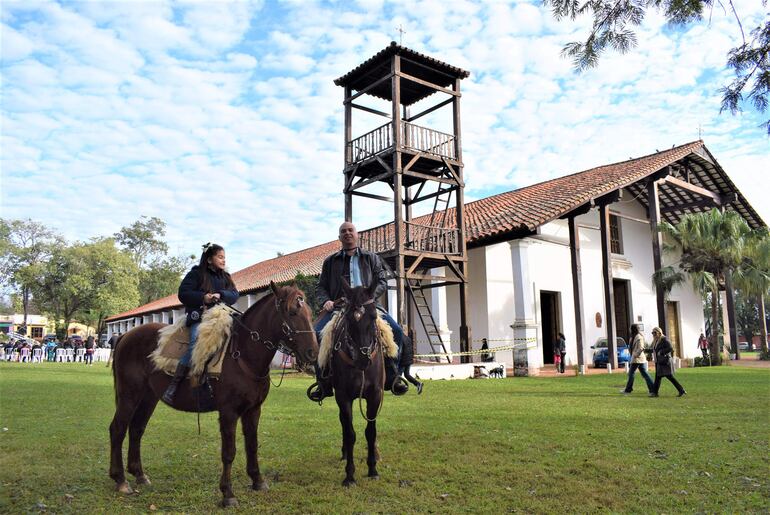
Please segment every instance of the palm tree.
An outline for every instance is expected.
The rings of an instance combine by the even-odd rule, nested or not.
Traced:
[[[755,298],[759,307],[761,344],[761,356],[768,356],[767,330],[764,301],[770,290],[770,235],[766,227],[752,231],[747,238],[743,260],[734,277],[736,284],[746,294]]]
[[[718,324],[718,304],[719,286],[724,285],[728,277],[741,265],[744,255],[744,249],[750,229],[745,220],[737,212],[713,209],[707,212],[685,215],[675,226],[665,221],[659,225],[659,229],[664,235],[663,249],[665,253],[678,256],[679,261],[661,268],[653,276],[653,282],[656,288],[660,288],[668,295],[673,287],[689,280],[697,292],[702,293],[710,292],[712,296],[711,323],[711,355],[713,360],[720,352],[717,332]]]

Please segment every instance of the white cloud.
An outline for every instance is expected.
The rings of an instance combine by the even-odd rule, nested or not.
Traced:
[[[715,16],[710,27],[704,23],[674,30],[664,26],[662,16],[651,16],[640,29],[640,47],[625,56],[605,55],[598,69],[577,75],[559,54],[564,43],[585,36],[587,20],[557,22],[536,2],[396,1],[362,0],[351,4],[297,0],[279,4],[255,2],[165,2],[5,3],[2,12],[2,194],[3,217],[34,217],[74,239],[112,233],[144,214],[165,219],[172,250],[185,254],[198,252],[203,241],[218,241],[227,247],[230,267],[237,269],[282,252],[297,250],[333,239],[342,214],[342,90],[331,83],[386,46],[404,27],[404,45],[470,71],[472,76],[463,82],[462,117],[468,199],[504,190],[694,140],[701,125],[707,145],[766,220],[769,214],[761,194],[770,184],[759,172],[767,168],[768,146],[757,113],[720,117],[717,88],[730,78],[724,67],[726,51],[736,43],[735,24],[727,17]],[[355,198],[354,217],[361,228],[389,221],[393,205]],[[385,119],[356,112],[354,126],[357,134],[382,124]],[[452,124],[446,113],[437,112],[419,121],[440,129]],[[749,19],[762,20],[762,9],[739,3]],[[439,100],[437,94],[414,108],[426,108]],[[387,103],[366,103],[387,111]]]

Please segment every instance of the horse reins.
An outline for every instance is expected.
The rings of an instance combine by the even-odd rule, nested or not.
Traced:
[[[259,332],[248,327],[241,319],[245,314],[233,306],[222,304],[231,311],[232,319],[240,326],[247,331],[251,340],[256,343],[263,343],[270,351],[279,351],[286,355],[296,357],[296,352],[290,347],[282,339],[275,343],[270,340],[262,338]],[[295,343],[294,337],[298,334],[315,332],[311,330],[298,330],[291,326],[281,309],[282,302],[275,293],[275,311],[280,315],[282,323],[282,331],[289,344]],[[236,361],[244,372],[255,380],[261,380],[270,377],[270,367],[268,363],[268,369],[266,374],[261,376],[253,372],[244,361],[240,359],[241,354],[237,347],[237,339],[231,338],[230,344],[232,349],[231,354],[232,359]],[[270,378],[271,384],[275,387],[279,387],[282,383],[286,368],[286,359],[284,358],[282,365],[282,372],[280,380],[277,384],[272,382],[272,378]]]
[[[345,347],[349,349],[351,340],[348,330],[347,314],[353,311],[354,320],[359,321],[364,312],[364,307],[374,303],[373,297],[354,310],[349,307],[343,311],[338,324],[342,326],[339,333],[341,333],[335,341],[334,350],[347,365],[356,368],[352,359],[341,347],[344,341]],[[382,395],[377,412],[372,420],[368,418],[363,409],[363,394],[366,382],[365,374],[366,370],[361,370],[361,386],[358,398],[359,402],[359,409],[362,416],[367,422],[375,422],[381,410],[384,403],[384,395]],[[377,354],[378,349],[381,345],[379,337],[368,346],[364,347],[359,347],[360,352],[370,360],[370,364]],[[379,327],[376,333],[380,333]],[[384,365],[384,353],[383,355],[383,367]]]

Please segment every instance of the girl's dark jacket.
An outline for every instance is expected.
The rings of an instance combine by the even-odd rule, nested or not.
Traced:
[[[238,300],[239,296],[238,291],[233,287],[228,288],[225,274],[221,271],[216,272],[208,267],[203,270],[197,264],[185,276],[179,288],[178,295],[179,299],[185,307],[187,314],[197,310],[201,315],[204,304],[203,300],[205,293],[220,293],[221,301],[229,305],[233,304]],[[210,282],[212,289],[208,292],[202,290],[202,274],[209,274]],[[213,303],[206,306],[211,307]]]
[[[666,336],[662,336],[655,344],[653,349],[655,357],[656,375],[661,376],[669,376],[673,375],[673,369],[671,357],[673,350],[672,346],[669,340]]]

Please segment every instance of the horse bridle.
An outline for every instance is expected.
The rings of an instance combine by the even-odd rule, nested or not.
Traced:
[[[365,312],[365,306],[373,304],[376,301],[372,297],[354,310],[349,306],[343,311],[340,318],[340,322],[342,326],[339,337],[336,340],[334,348],[335,352],[340,350],[343,342],[345,343],[345,347],[349,349],[351,340],[348,329],[347,315],[352,311],[354,319],[359,322]],[[368,346],[363,347],[359,347],[359,352],[370,360],[376,351],[378,341],[377,336]]]
[[[294,328],[286,318],[281,308],[283,301],[275,294],[274,306],[281,318],[282,324],[281,328],[285,338],[280,339],[276,344],[270,340],[262,338],[259,332],[248,327],[241,319],[245,313],[229,305],[224,305],[232,311],[233,319],[236,323],[248,332],[251,340],[256,343],[262,343],[270,350],[275,350],[296,358],[296,351],[287,345],[295,343],[295,336],[299,334],[308,333],[314,333],[314,330],[299,330]],[[238,360],[241,355],[233,338],[233,349],[231,355],[233,359]],[[298,296],[298,301],[301,307],[304,303],[304,300]]]

